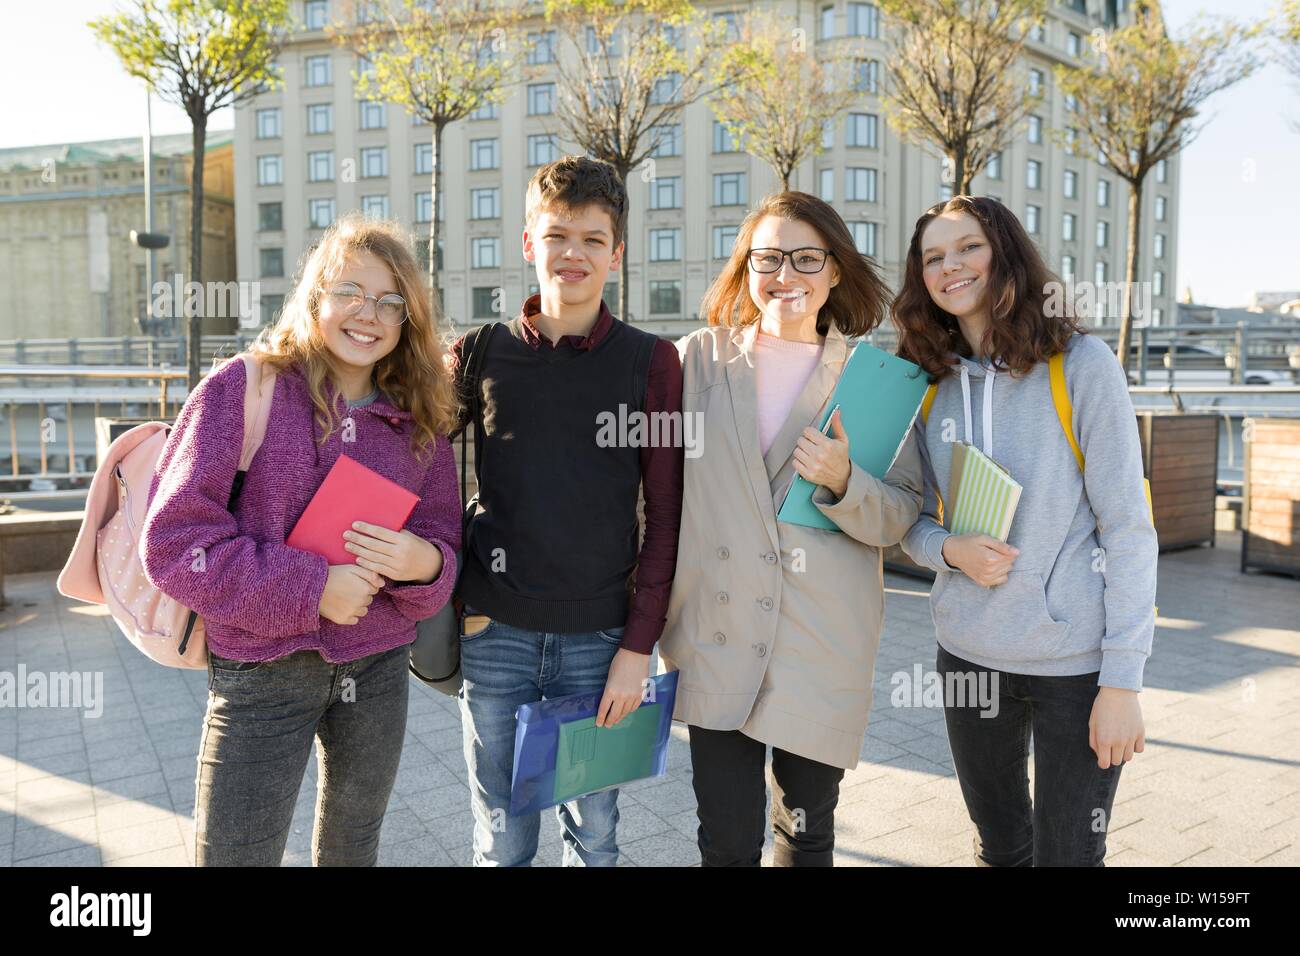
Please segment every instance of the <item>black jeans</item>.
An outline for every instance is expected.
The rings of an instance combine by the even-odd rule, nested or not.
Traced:
[[[766,745],[738,731],[717,731],[689,725],[689,733],[693,772],[693,784],[698,804],[698,842],[703,866],[760,866],[764,842],[765,778]],[[774,866],[829,866],[833,864],[834,814],[845,769],[834,767],[773,747],[771,823],[775,837]]]
[[[1012,674],[990,670],[957,657],[938,646],[936,669],[946,680],[947,673],[976,674],[976,680],[997,688],[995,716],[983,716],[977,706],[957,706],[945,696],[945,717],[954,764],[968,811],[976,828],[975,857],[978,866],[1102,866],[1106,849],[1105,840],[1121,769],[1118,764],[1102,771],[1089,744],[1089,717],[1098,692],[1097,673],[1059,677]],[[1028,785],[1029,740],[1032,731],[1034,746],[1035,788],[1031,806]]]

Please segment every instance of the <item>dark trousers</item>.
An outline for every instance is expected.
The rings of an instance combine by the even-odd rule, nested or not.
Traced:
[[[993,671],[952,655],[939,645],[935,670],[946,678],[947,673],[976,674],[976,680],[997,688],[996,716],[981,716],[982,709],[945,699],[945,716],[954,765],[975,830],[975,864],[987,866],[1102,866],[1106,849],[1105,840],[1120,775],[1119,764],[1102,771],[1089,744],[1089,718],[1098,690],[1098,673],[1058,677],[1022,675]],[[1035,787],[1031,805],[1028,783],[1030,733],[1034,741]]]
[[[698,842],[703,866],[760,866],[765,836],[766,785],[765,780],[766,745],[739,732],[710,730],[691,725],[689,729],[694,788],[698,804]],[[771,822],[775,839],[773,862],[775,866],[829,866],[833,864],[834,814],[844,770],[773,747]]]

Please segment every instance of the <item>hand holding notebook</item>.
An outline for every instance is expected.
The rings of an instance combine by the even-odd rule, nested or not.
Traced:
[[[419,500],[419,496],[345,455],[341,455],[332,467],[285,541],[290,546],[323,556],[333,565],[356,563],[356,555],[346,549],[343,534],[358,520],[397,531],[403,528]]]

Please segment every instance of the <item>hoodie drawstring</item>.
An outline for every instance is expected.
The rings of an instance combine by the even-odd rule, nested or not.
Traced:
[[[986,373],[982,406],[982,426],[983,452],[988,458],[993,458],[993,406],[992,402],[995,372],[992,368],[987,368]],[[964,425],[964,436],[967,444],[973,444],[972,425],[972,414],[968,368],[962,363],[960,370],[961,385],[963,397]]]

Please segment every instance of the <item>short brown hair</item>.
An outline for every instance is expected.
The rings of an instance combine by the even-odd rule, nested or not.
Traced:
[[[623,241],[627,220],[628,197],[624,183],[613,166],[606,162],[579,155],[567,155],[539,168],[530,181],[526,192],[526,225],[531,231],[542,211],[549,210],[573,212],[595,203],[610,215],[613,228],[613,247]]]
[[[759,221],[768,216],[807,223],[821,235],[838,267],[840,277],[818,315],[817,332],[824,336],[832,323],[847,337],[866,335],[882,322],[887,312],[889,294],[871,259],[857,250],[849,230],[840,216],[830,205],[816,196],[801,191],[785,191],[767,196],[746,218],[739,229],[730,258],[707,292],[701,305],[701,314],[710,325],[745,326],[757,321],[761,315],[748,290],[748,263],[751,240]]]
[[[907,253],[903,283],[893,305],[893,320],[899,331],[898,354],[922,366],[934,382],[956,371],[950,358],[953,353],[971,358],[971,349],[960,330],[957,319],[934,303],[924,281],[921,243],[924,231],[933,219],[945,212],[962,211],[977,220],[988,240],[992,257],[986,292],[992,319],[985,334],[984,353],[991,354],[995,367],[1021,376],[1063,349],[1073,334],[1084,332],[1068,307],[1061,316],[1053,315],[1046,302],[1053,284],[1061,282],[1049,269],[1014,213],[994,198],[959,195],[929,208],[917,221]]]

